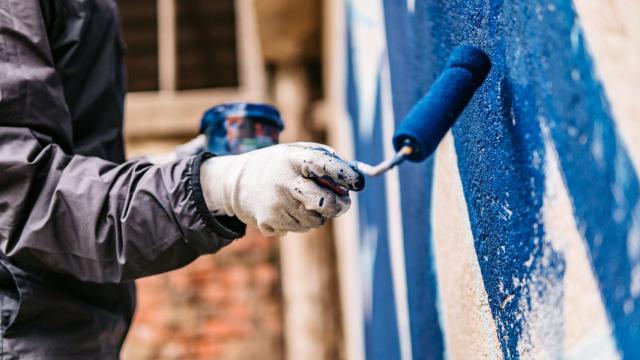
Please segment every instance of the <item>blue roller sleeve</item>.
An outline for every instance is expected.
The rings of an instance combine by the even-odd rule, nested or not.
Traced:
[[[416,162],[422,161],[432,154],[441,140],[470,101],[474,93],[483,82],[490,69],[490,60],[484,52],[472,46],[460,45],[453,50],[448,60],[445,70],[435,81],[426,95],[415,105],[396,130],[393,140],[394,148],[398,151],[406,144],[412,146],[414,151],[406,159]]]

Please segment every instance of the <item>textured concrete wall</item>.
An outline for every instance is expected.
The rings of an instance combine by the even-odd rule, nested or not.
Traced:
[[[364,354],[370,359],[485,358],[640,358],[640,191],[638,179],[639,137],[638,82],[638,25],[629,13],[638,15],[638,6],[627,1],[469,1],[380,1],[352,0],[346,2],[346,105],[352,124],[355,155],[360,160],[374,163],[391,154],[390,140],[395,126],[440,73],[452,48],[459,43],[473,44],[487,51],[494,65],[486,81],[432,159],[420,164],[408,164],[380,179],[373,179],[358,199],[360,265],[362,276]]]

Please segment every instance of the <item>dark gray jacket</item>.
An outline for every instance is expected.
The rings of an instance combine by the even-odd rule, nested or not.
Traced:
[[[188,264],[202,254],[214,252],[244,233],[244,226],[235,218],[215,218],[207,210],[199,183],[199,168],[203,155],[156,167],[143,160],[124,162],[122,120],[125,83],[122,61],[123,48],[115,0],[0,0],[0,322],[2,359],[102,359],[117,358],[135,307],[134,279],[175,269]]]

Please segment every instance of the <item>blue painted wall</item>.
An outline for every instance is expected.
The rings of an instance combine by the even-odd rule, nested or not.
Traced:
[[[383,145],[391,140],[382,133],[381,100],[383,65],[388,60],[394,119],[399,122],[443,68],[451,48],[462,43],[475,45],[489,53],[493,66],[489,76],[453,129],[458,163],[477,257],[503,358],[520,358],[519,345],[527,319],[520,315],[534,294],[543,297],[553,283],[562,283],[568,261],[548,243],[542,213],[545,182],[546,140],[555,147],[578,229],[587,249],[619,354],[626,359],[640,359],[640,300],[632,291],[632,273],[640,260],[629,255],[628,240],[633,234],[634,211],[640,208],[640,190],[637,174],[616,129],[604,89],[594,74],[594,65],[586,46],[572,1],[509,1],[449,0],[383,1],[384,50],[381,63],[368,74],[377,78],[372,132],[361,133],[363,97],[356,52],[366,45],[354,32],[381,24],[363,13],[361,1],[347,1],[347,104],[354,127],[354,142],[357,159],[374,164],[383,158]],[[433,178],[433,159],[423,163],[402,165],[400,172],[401,205],[412,357],[416,359],[444,358],[446,351],[440,317],[430,225]],[[388,211],[384,178],[370,180],[366,191],[359,195],[359,224],[363,257],[374,257],[364,274],[374,285],[366,295],[373,306],[364,318],[366,356],[371,359],[400,359],[402,341],[396,329],[397,315],[389,250]],[[558,326],[554,349],[563,348],[562,303],[557,303],[560,319],[549,326]]]

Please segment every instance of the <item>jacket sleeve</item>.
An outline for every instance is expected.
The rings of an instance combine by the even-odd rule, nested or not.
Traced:
[[[92,157],[72,155],[71,119],[67,108],[61,83],[54,67],[40,8],[36,0],[0,0],[0,121],[0,248],[12,261],[31,267],[70,274],[82,280],[97,282],[118,282],[167,271],[186,265],[201,254],[212,253],[244,234],[244,225],[234,218],[213,217],[206,207],[199,182],[200,162],[209,155],[203,154],[157,167],[141,159],[119,164]]]

